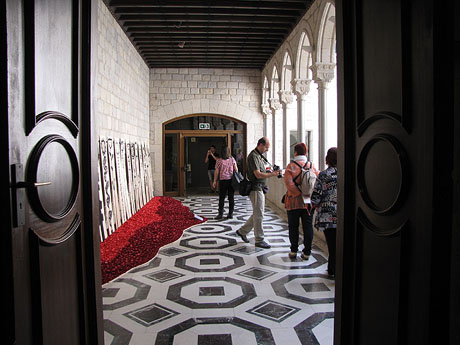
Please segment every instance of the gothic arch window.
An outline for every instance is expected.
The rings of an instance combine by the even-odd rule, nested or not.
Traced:
[[[271,80],[271,93],[270,98],[275,99],[275,98],[278,99],[278,93],[280,90],[280,80],[279,76],[278,69],[275,64],[275,66],[273,66],[273,68]]]
[[[284,56],[281,79],[281,89],[284,90],[288,91],[292,91],[292,84],[291,84],[293,77],[293,70],[294,70],[291,57],[288,51],[287,50]]]
[[[268,80],[267,76],[264,76],[263,82],[262,99],[262,103],[263,105],[267,105],[270,97],[270,89]]]
[[[317,62],[324,63],[336,63],[336,42],[335,7],[331,2],[327,2],[324,9],[321,19],[318,38],[317,53]]]
[[[283,158],[283,117],[282,110],[279,93],[280,89],[280,76],[276,64],[273,68],[271,83],[271,93],[270,106],[272,110],[272,117],[271,154],[272,163],[274,164],[281,165]]]
[[[296,73],[296,77],[299,79],[312,79],[310,67],[312,65],[313,49],[308,34],[304,31],[301,35],[299,42],[297,54]]]

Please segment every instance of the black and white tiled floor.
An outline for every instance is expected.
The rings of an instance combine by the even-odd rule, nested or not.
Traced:
[[[326,273],[327,257],[315,244],[309,261],[288,258],[289,244],[286,220],[267,206],[264,223],[266,241],[272,245],[271,249],[256,248],[250,234],[251,243],[245,244],[234,233],[251,214],[251,206],[248,198],[236,196],[236,207],[233,220],[216,221],[212,219],[216,214],[217,196],[199,196],[179,199],[195,213],[208,218],[207,222],[186,230],[181,239],[162,248],[153,260],[128,272],[103,286],[105,345],[164,345],[257,345],[297,345],[318,344],[325,345],[333,343],[334,280],[329,279]]]

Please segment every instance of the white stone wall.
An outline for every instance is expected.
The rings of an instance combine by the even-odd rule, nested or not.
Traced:
[[[149,68],[131,43],[102,0],[99,0],[97,17],[98,27],[96,93],[97,100],[96,117],[99,136],[118,138],[122,138],[129,141],[149,144]]]
[[[263,115],[260,108],[261,96],[260,71],[251,69],[170,68],[158,68],[150,70],[150,128],[151,132],[150,145],[153,170],[153,177],[157,193],[163,189],[162,177],[163,123],[178,117],[194,114],[214,114],[223,115],[245,122],[247,130],[247,152],[255,146],[257,141],[263,134]]]

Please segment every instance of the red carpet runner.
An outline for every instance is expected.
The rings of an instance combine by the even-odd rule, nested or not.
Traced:
[[[101,244],[101,260],[102,284],[107,283],[127,271],[152,259],[161,247],[174,241],[180,238],[184,230],[194,225],[206,221],[206,219],[200,220],[194,217],[191,211],[179,201],[169,197],[156,196],[123,224]]]

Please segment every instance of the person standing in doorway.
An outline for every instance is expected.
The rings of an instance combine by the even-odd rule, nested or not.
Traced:
[[[328,265],[328,273],[331,277],[335,277],[336,251],[336,237],[337,215],[337,147],[333,147],[328,150],[325,160],[328,167],[325,170],[320,172],[316,180],[313,192],[311,198],[311,202],[315,209],[315,226],[317,230],[324,232],[329,252]]]
[[[234,190],[232,184],[232,177],[234,171],[238,172],[238,168],[235,159],[231,155],[230,149],[228,146],[224,146],[221,151],[222,155],[221,159],[217,160],[216,164],[213,185],[214,190],[217,185],[217,179],[219,178],[220,183],[219,188],[219,203],[218,214],[215,219],[223,219],[224,204],[226,195],[228,194],[229,207],[229,211],[226,218],[230,219],[233,218],[234,204]]]
[[[307,147],[305,143],[297,143],[294,148],[294,160],[287,165],[284,176],[284,181],[287,188],[284,204],[287,211],[290,246],[290,253],[287,255],[292,259],[297,257],[299,242],[299,219],[302,219],[303,239],[303,243],[304,247],[301,254],[302,260],[307,260],[310,258],[313,236],[313,223],[312,225],[313,211],[310,196],[303,195],[297,186],[296,181],[300,176],[302,169],[311,169],[312,172],[315,172],[313,165],[306,157]]]
[[[209,150],[207,151],[205,159],[205,164],[208,164],[208,177],[212,192],[216,192],[217,191],[216,187],[213,186],[213,183],[215,171],[216,162],[218,158],[218,156],[216,152],[216,147],[213,145],[211,145]]]
[[[247,235],[254,228],[255,242],[255,246],[263,248],[270,248],[271,246],[264,241],[263,219],[265,204],[265,194],[268,190],[266,183],[267,178],[275,176],[281,176],[281,170],[273,171],[267,171],[268,164],[263,154],[269,150],[270,142],[268,138],[263,137],[258,140],[256,148],[250,152],[247,158],[247,175],[252,184],[252,189],[249,195],[253,209],[253,213],[243,226],[235,232],[244,242],[249,243]]]

